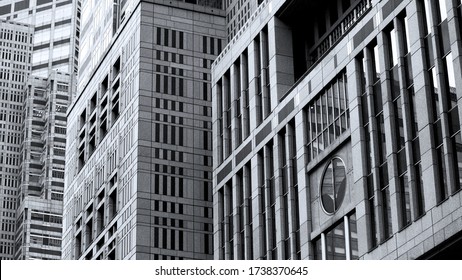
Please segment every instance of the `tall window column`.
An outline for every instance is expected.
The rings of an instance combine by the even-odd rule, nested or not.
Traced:
[[[242,125],[241,123],[242,131],[242,139],[246,139],[250,134],[250,103],[249,88],[248,65],[248,58],[247,51],[244,51],[240,57],[240,79],[241,87],[240,85],[241,93],[241,103]]]
[[[230,85],[229,71],[222,77],[222,89],[223,115],[223,158],[225,159],[231,154],[232,150],[231,142],[232,136],[231,124],[232,120],[231,111],[232,106],[231,102]]]
[[[262,103],[263,119],[267,117],[271,112],[271,97],[270,88],[269,65],[269,51],[268,38],[267,27],[260,32],[260,56],[261,68],[260,75],[262,98]]]
[[[254,259],[254,252],[253,245],[254,241],[253,234],[253,218],[252,191],[252,184],[251,186],[252,179],[250,165],[248,164],[243,167],[242,175],[243,177],[244,207],[244,221],[245,225],[244,230],[245,257],[245,259],[250,259],[248,260]]]

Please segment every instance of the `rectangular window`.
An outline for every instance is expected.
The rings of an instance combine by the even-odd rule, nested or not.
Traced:
[[[354,260],[358,259],[358,239],[355,213],[353,213],[345,217],[331,228],[325,231],[317,238],[313,239],[314,251],[314,258],[317,260]]]
[[[348,96],[346,91],[347,87],[346,73],[344,71],[324,89],[319,96],[314,99],[305,109],[307,120],[308,141],[307,146],[309,160],[313,159],[338,138],[350,127],[349,119]]]

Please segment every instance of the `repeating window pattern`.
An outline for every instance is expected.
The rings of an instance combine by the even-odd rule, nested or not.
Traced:
[[[16,216],[17,205],[21,202],[23,196],[19,196],[18,190],[22,180],[27,178],[20,176],[21,169],[20,164],[23,160],[22,144],[23,140],[23,125],[25,118],[24,106],[25,98],[25,82],[28,78],[31,68],[33,28],[15,22],[11,22],[0,19],[0,26],[0,206],[2,210],[0,214],[0,259],[13,259],[14,255],[16,238],[15,233],[18,227]],[[32,172],[31,177],[38,182],[39,173]],[[18,217],[22,221],[25,217]]]
[[[436,184],[437,201],[440,202],[444,200],[452,193],[460,189],[462,180],[462,152],[462,140],[460,132],[460,125],[457,101],[457,92],[451,47],[449,39],[449,33],[446,2],[441,0],[432,2],[427,0],[421,0],[420,7],[423,11],[425,15],[422,19],[425,23],[423,31],[425,38],[425,43],[426,65],[428,72],[428,79],[430,83],[433,99],[431,100],[433,117],[432,116],[433,127],[435,131],[434,136],[434,146],[436,150],[438,166],[437,173],[440,182]],[[442,128],[448,124],[449,130],[447,131]],[[444,141],[448,138],[448,142]],[[441,71],[444,75],[440,74]]]
[[[359,68],[359,73],[361,76],[361,116],[362,128],[364,132],[364,144],[365,166],[364,173],[366,177],[367,191],[367,205],[366,209],[368,210],[368,226],[370,230],[370,247],[375,247],[378,241],[378,237],[375,206],[374,200],[376,199],[374,185],[373,169],[372,168],[373,162],[371,134],[370,108],[371,104],[370,98],[371,94],[368,88],[367,81],[372,79],[368,76],[373,74],[367,71],[370,59],[365,58],[369,56],[369,52],[365,51],[363,56],[358,58],[357,64]]]
[[[346,73],[343,72],[315,98],[307,106],[305,110],[307,119],[307,148],[309,161],[313,160],[346,131],[350,127],[349,120],[348,95],[346,91],[347,84]]]

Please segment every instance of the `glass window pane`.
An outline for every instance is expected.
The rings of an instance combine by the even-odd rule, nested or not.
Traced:
[[[447,13],[446,4],[446,0],[439,0],[439,9],[440,21],[445,21],[443,20],[447,19]]]
[[[346,260],[345,234],[344,223],[342,222],[336,226],[333,230],[329,231],[326,235],[326,258],[329,260]]]
[[[398,64],[398,51],[397,38],[397,34],[395,29],[392,29],[390,32],[390,39],[391,47],[390,45],[391,50],[392,60],[392,65],[394,66]]]
[[[329,213],[333,213],[335,211],[334,204],[334,195],[333,174],[333,168],[332,164],[329,164],[325,172],[324,177],[322,181],[322,185],[321,189],[322,193],[321,196],[322,204],[324,208],[325,211]]]
[[[336,210],[338,209],[343,201],[345,195],[346,187],[346,172],[345,167],[343,163],[340,159],[336,158],[332,161],[334,175],[334,179],[335,205]]]
[[[380,68],[381,70],[380,63],[380,58],[378,46],[375,46],[373,50],[374,52],[374,61],[376,76],[376,80],[380,79]]]
[[[448,83],[451,95],[451,100],[453,99],[452,96],[456,94],[456,87],[454,69],[453,62],[452,53],[449,53],[445,58],[445,63],[447,74]]]
[[[349,243],[350,241],[351,258],[352,260],[356,260],[359,258],[358,249],[358,237],[357,230],[356,217],[355,213],[351,215],[348,220],[349,220],[350,238]]]
[[[338,158],[334,158],[328,165],[325,171],[321,187],[321,198],[322,204],[324,209],[327,213],[332,214],[337,210],[338,210],[344,198],[346,189],[346,172],[345,167],[342,160]]]
[[[322,260],[322,249],[323,251],[322,245],[321,238],[318,238],[314,243],[315,246],[314,251],[315,256],[314,257],[315,260]]]

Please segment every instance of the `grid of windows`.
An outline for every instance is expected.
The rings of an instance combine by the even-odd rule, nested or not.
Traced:
[[[440,183],[436,183],[437,199],[440,202],[444,200],[452,193],[461,188],[461,175],[460,168],[462,159],[460,151],[462,146],[462,142],[460,134],[460,124],[457,101],[457,91],[456,87],[452,53],[449,40],[449,31],[447,17],[447,9],[445,1],[438,1],[434,2],[422,0],[420,6],[425,15],[422,19],[425,23],[423,32],[425,36],[425,42],[426,64],[431,90],[434,97],[431,101],[432,106],[434,135],[434,145],[437,155],[438,166],[437,169]],[[442,129],[447,123],[449,130]],[[448,142],[444,141],[447,137]]]
[[[16,221],[16,208],[19,201],[17,192],[21,179],[19,175],[22,158],[21,153],[23,116],[24,88],[24,83],[30,73],[30,61],[32,50],[32,35],[33,29],[26,25],[11,22],[0,19],[0,66],[0,204],[2,208],[0,215],[0,224],[2,225],[0,231],[0,259],[11,259],[14,257]]]
[[[248,68],[254,70],[256,80],[251,112],[255,119],[252,141],[242,141],[242,137],[232,137],[229,146],[236,150],[231,160],[219,160],[216,169],[218,204],[233,205],[234,224],[228,223],[221,212],[217,234],[220,238],[220,247],[215,250],[217,259],[239,258],[245,248],[236,237],[242,236],[241,208],[245,206],[242,195],[234,191],[235,186],[246,185],[241,180],[245,177],[240,167],[249,156],[254,176],[252,181],[253,205],[253,230],[262,238],[254,244],[254,259],[291,258],[298,247],[297,240],[292,241],[294,217],[307,234],[301,236],[303,258],[329,259],[388,258],[417,258],[421,252],[400,246],[425,246],[415,243],[425,232],[421,227],[424,222],[427,229],[438,227],[442,231],[442,220],[452,220],[452,211],[457,211],[460,191],[462,166],[460,158],[462,154],[458,84],[460,59],[455,57],[460,44],[459,40],[460,19],[456,13],[462,13],[461,1],[413,1],[344,1],[336,8],[325,7],[327,17],[314,20],[327,21],[324,26],[314,26],[313,31],[322,28],[333,29],[313,35],[327,38],[332,45],[321,51],[330,52],[337,75],[332,81],[331,61],[321,53],[322,62],[304,70],[301,75],[280,69],[275,69],[275,79],[278,84],[279,71],[288,76],[293,74],[295,82],[283,96],[284,102],[276,104],[274,118],[264,127],[259,127],[259,118],[264,120],[261,69],[261,55],[254,59],[253,53],[261,54],[261,35],[266,29],[249,31],[255,39],[242,39],[250,46],[241,54],[225,53],[215,65],[218,73],[227,73],[218,78],[218,88],[223,89],[224,75],[230,84],[229,90],[219,90],[218,117],[222,118],[226,113],[225,99],[232,97],[231,102],[243,108],[243,97],[235,99],[233,95],[233,72],[241,79],[239,91],[243,91],[242,82],[242,67],[236,70],[248,54]],[[271,25],[273,17],[278,20],[275,26],[292,27],[290,16],[299,14],[292,11],[303,6],[304,1],[292,1],[268,16]],[[295,178],[304,180],[300,192],[302,205],[298,212],[292,210],[291,184],[297,189]],[[348,20],[352,23],[344,31],[352,33],[348,40],[330,32]],[[296,125],[296,152],[290,151],[290,130]],[[295,157],[300,168],[290,179],[290,158]],[[273,33],[275,41],[297,33],[285,30]],[[375,15],[365,13],[372,7],[382,15],[379,24]],[[337,61],[346,52],[354,56],[354,60]],[[304,58],[294,56],[300,46],[293,46],[293,59],[305,63]],[[360,123],[353,123],[350,131],[349,110]],[[446,211],[440,219],[427,213],[435,211]],[[230,239],[223,231],[234,234],[234,246],[229,246]],[[357,9],[364,9],[352,20],[347,17]],[[235,110],[238,122],[242,124],[243,111]],[[216,130],[221,137],[226,126],[221,123]],[[238,196],[233,203],[227,201],[230,192]],[[314,82],[317,89],[324,87],[320,92],[310,92]],[[391,249],[398,239],[400,250]],[[345,126],[341,125],[341,111],[344,115]],[[356,21],[362,21],[359,27],[352,29]],[[342,189],[344,184],[346,190],[342,204]],[[339,157],[351,164],[343,166]],[[294,113],[294,118],[287,120],[288,116]],[[302,44],[294,39],[291,44]],[[273,204],[277,214],[273,215]],[[224,186],[232,186],[227,191]]]
[[[350,125],[349,117],[348,96],[346,89],[347,86],[346,73],[342,72],[339,76],[324,89],[321,94],[308,104],[306,108],[307,120],[307,148],[309,161],[314,159],[345,132],[346,132]]]

